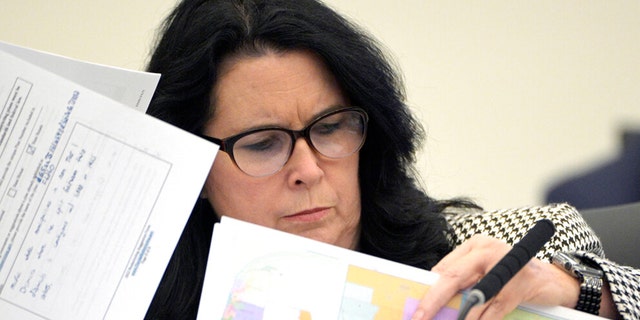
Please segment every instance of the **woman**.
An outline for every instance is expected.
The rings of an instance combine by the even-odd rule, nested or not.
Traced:
[[[463,200],[438,201],[427,196],[416,181],[413,166],[415,152],[423,136],[422,130],[404,103],[404,92],[399,78],[375,42],[348,21],[314,0],[249,1],[231,0],[183,0],[167,19],[147,70],[162,73],[162,79],[147,113],[222,145],[203,190],[202,198],[195,207],[148,313],[147,318],[195,319],[213,224],[222,214],[440,273],[442,277],[422,301],[414,319],[429,319],[459,290],[469,287],[490,269],[510,248],[504,242],[484,236],[469,237],[482,229],[503,231],[505,225],[514,229],[501,237],[512,244],[536,219],[552,217],[561,236],[539,256],[546,259],[555,250],[590,250],[582,254],[604,266],[611,289],[605,285],[600,313],[613,318],[619,313],[628,319],[640,316],[632,302],[638,300],[638,271],[620,267],[600,258],[599,244],[586,225],[576,231],[573,222],[582,223],[576,212],[567,206],[483,214],[476,205]],[[535,259],[492,300],[471,312],[470,318],[494,318],[503,316],[523,301],[572,307],[579,303],[579,282],[555,266]],[[519,218],[518,224],[509,225],[512,215]]]

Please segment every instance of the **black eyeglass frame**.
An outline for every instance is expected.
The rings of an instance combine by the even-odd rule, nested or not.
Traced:
[[[219,145],[219,150],[228,154],[235,166],[243,172],[251,176],[254,176],[245,172],[237,163],[233,153],[233,148],[235,143],[242,138],[246,136],[257,132],[273,130],[278,130],[287,133],[292,139],[292,143],[288,155],[287,160],[283,163],[282,168],[287,163],[295,147],[295,143],[300,137],[304,138],[307,144],[316,152],[326,157],[334,159],[338,159],[346,157],[360,150],[365,143],[368,123],[368,115],[365,110],[359,107],[349,107],[334,110],[321,115],[314,119],[301,130],[295,130],[279,127],[267,127],[250,130],[231,136],[221,139],[201,134],[200,136],[204,139]],[[313,126],[320,121],[328,117],[343,112],[357,112],[362,118],[362,140],[359,146],[351,153],[341,157],[331,157],[324,154],[317,149],[311,140],[310,133]],[[277,173],[281,168],[274,172],[265,176],[271,175]]]

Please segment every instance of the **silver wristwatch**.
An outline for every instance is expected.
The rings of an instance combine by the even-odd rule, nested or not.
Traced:
[[[569,274],[576,278],[580,281],[580,294],[578,302],[575,309],[597,315],[599,312],[602,293],[603,281],[603,272],[595,267],[586,263],[572,254],[564,252],[558,252],[553,256],[552,261],[554,265],[558,266]]]

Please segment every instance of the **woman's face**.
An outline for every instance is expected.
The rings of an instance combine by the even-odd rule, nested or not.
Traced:
[[[357,246],[361,208],[358,178],[358,152],[340,160],[327,158],[313,151],[304,139],[296,139],[292,156],[279,172],[265,177],[251,177],[237,168],[227,153],[219,152],[205,184],[204,193],[219,216],[227,216],[344,247],[353,249]],[[217,84],[213,88],[212,102],[216,111],[204,130],[206,135],[218,138],[224,138],[256,128],[270,126],[299,130],[316,117],[340,106],[347,107],[349,103],[331,74],[317,57],[303,50],[284,53],[270,53],[257,57],[246,57],[228,60],[223,64]]]

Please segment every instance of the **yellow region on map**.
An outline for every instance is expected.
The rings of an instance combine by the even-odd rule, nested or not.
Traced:
[[[299,320],[312,320],[312,318],[310,312],[306,311],[302,310],[304,311],[300,311],[300,315]]]
[[[375,316],[375,319],[404,319],[407,305],[412,301],[416,304],[424,295],[429,290],[430,286],[417,282],[375,271],[351,265],[348,270],[347,277],[347,282],[372,289],[372,295],[370,303],[378,307],[379,309]],[[462,299],[462,295],[458,295],[451,300],[447,306],[450,309],[458,310],[461,304]]]

